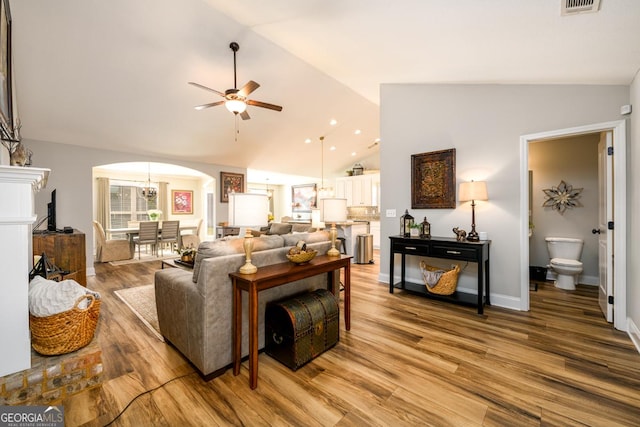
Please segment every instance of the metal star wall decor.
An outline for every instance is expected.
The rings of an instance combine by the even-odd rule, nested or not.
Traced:
[[[583,190],[583,188],[578,188],[574,189],[573,186],[566,184],[562,179],[560,183],[557,187],[553,187],[550,189],[543,189],[543,191],[547,197],[542,206],[545,207],[550,207],[555,210],[556,210],[561,214],[563,214],[567,208],[582,207],[582,205],[579,200],[580,194]]]

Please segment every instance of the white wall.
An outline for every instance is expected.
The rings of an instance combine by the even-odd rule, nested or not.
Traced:
[[[245,169],[241,169],[224,166],[181,161],[177,159],[166,158],[155,156],[145,156],[113,151],[94,149],[55,143],[31,140],[23,140],[24,144],[33,151],[33,166],[51,169],[47,189],[35,195],[35,211],[38,216],[46,215],[46,205],[50,198],[50,194],[53,189],[57,189],[57,227],[70,226],[86,233],[87,274],[93,274],[93,248],[91,244],[93,237],[92,221],[93,217],[93,167],[106,164],[135,161],[168,163],[182,166],[197,170],[210,176],[218,178],[221,171],[247,174]],[[227,203],[221,203],[218,198],[216,207],[217,215],[217,221],[226,221],[228,214]]]
[[[545,266],[550,262],[545,238],[550,236],[580,238],[585,241],[582,254],[583,270],[580,283],[598,284],[598,236],[591,233],[598,225],[598,205],[599,201],[598,184],[598,159],[597,146],[601,134],[595,133],[587,135],[529,143],[529,168],[532,172],[532,193],[533,199],[531,208],[535,227],[529,241],[530,255],[530,265]],[[583,188],[578,200],[582,206],[566,210],[563,215],[549,207],[542,206],[547,198],[543,190],[558,186],[561,180],[576,188]]]
[[[456,148],[456,171],[457,183],[474,179],[487,181],[490,200],[476,206],[477,231],[487,231],[491,240],[491,291],[493,304],[518,308],[521,290],[519,261],[525,242],[520,241],[520,217],[529,213],[520,211],[520,136],[535,133],[621,119],[619,106],[629,103],[629,86],[539,85],[446,85],[386,84],[381,86],[381,191],[383,195],[381,209],[381,281],[388,280],[389,264],[389,242],[387,236],[398,234],[398,218],[384,217],[386,209],[396,209],[398,216],[411,205],[410,158],[412,154]],[[469,231],[471,219],[470,207],[466,203],[454,209],[409,210],[414,217],[428,216],[434,236],[453,236],[451,229],[457,225]],[[460,287],[471,289],[475,287],[476,266],[469,265],[460,278]],[[408,274],[413,280],[421,281],[415,259]]]

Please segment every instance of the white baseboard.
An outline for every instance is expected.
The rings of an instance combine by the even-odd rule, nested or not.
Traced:
[[[635,324],[631,318],[627,318],[627,332],[631,340],[634,344],[638,352],[640,353],[640,330],[636,324]]]

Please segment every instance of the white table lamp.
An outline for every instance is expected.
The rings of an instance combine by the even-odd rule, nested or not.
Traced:
[[[472,213],[472,228],[466,239],[469,241],[475,242],[479,241],[479,236],[475,229],[475,200],[488,200],[488,196],[486,182],[482,181],[472,181],[470,182],[465,182],[460,184],[459,189],[459,198],[460,202],[471,201]]]
[[[317,231],[318,230],[325,228],[325,224],[321,220],[321,212],[319,208],[312,208],[311,211],[311,227]]]
[[[322,221],[326,223],[331,223],[330,235],[332,244],[331,248],[326,254],[330,256],[340,256],[340,252],[336,249],[335,245],[337,234],[336,223],[346,221],[347,217],[347,199],[341,198],[326,198],[320,200],[321,206]]]
[[[241,227],[247,227],[245,233],[243,245],[246,257],[246,263],[240,268],[239,272],[243,274],[252,274],[257,272],[257,267],[251,263],[251,257],[253,246],[253,236],[251,232],[251,227],[258,227],[268,222],[268,196],[264,194],[242,193],[229,193],[229,222],[232,226]]]

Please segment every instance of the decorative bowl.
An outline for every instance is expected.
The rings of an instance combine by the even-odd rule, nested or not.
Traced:
[[[316,250],[311,249],[304,252],[303,252],[296,254],[290,255],[292,254],[287,254],[287,258],[292,262],[296,264],[303,264],[308,262],[314,258],[317,254]]]

